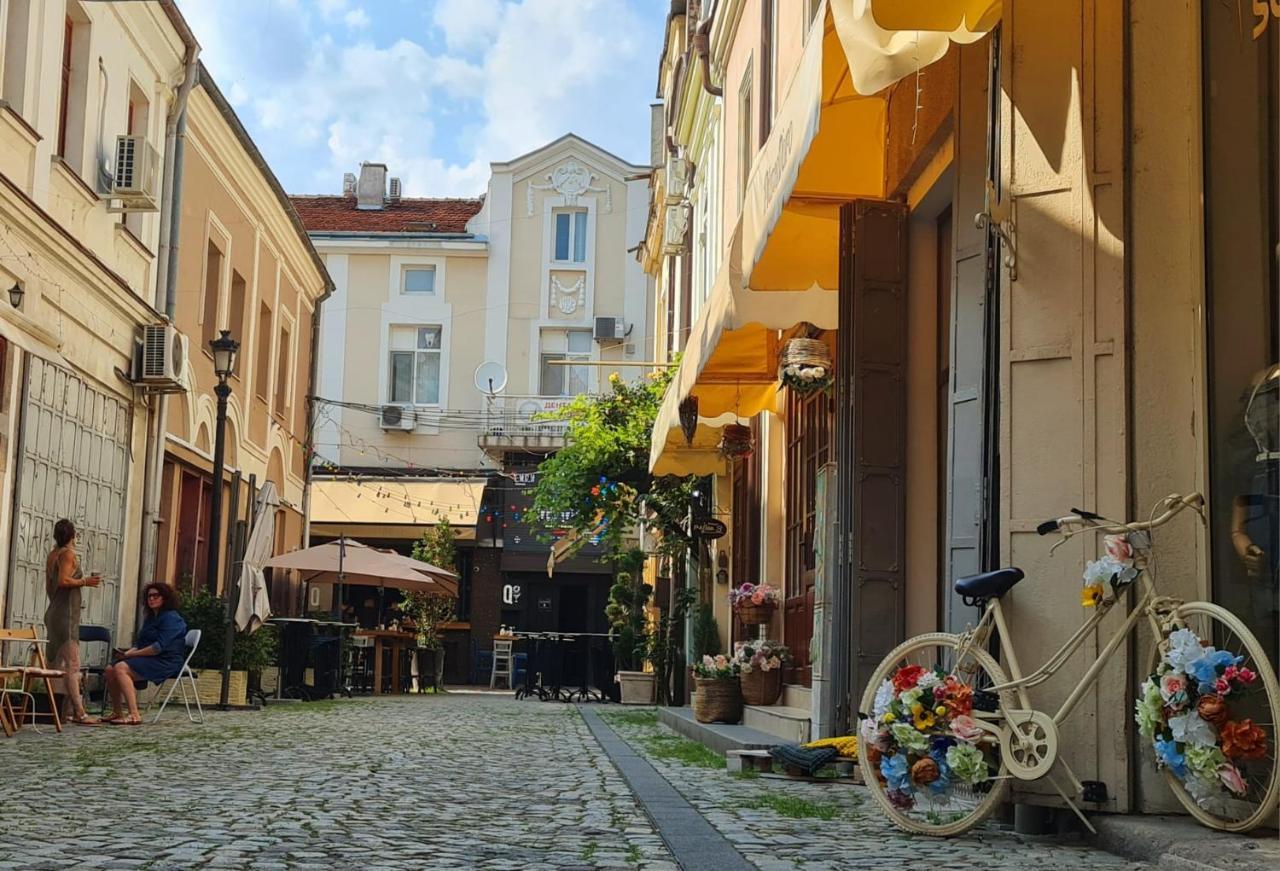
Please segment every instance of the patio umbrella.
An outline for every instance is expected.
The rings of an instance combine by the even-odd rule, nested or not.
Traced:
[[[275,508],[280,502],[274,483],[268,481],[263,484],[259,492],[255,523],[244,552],[239,582],[239,596],[235,614],[237,631],[253,633],[271,616],[270,603],[263,569],[263,565],[270,556],[274,541],[275,523]]]
[[[441,568],[393,552],[373,548],[351,539],[344,538],[271,558],[264,563],[264,567],[298,570],[302,581],[313,584],[353,583],[456,597],[458,589],[456,575]]]

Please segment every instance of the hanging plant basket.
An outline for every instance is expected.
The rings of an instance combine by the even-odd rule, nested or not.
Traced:
[[[754,448],[754,439],[750,427],[739,424],[729,424],[723,428],[721,441],[719,447],[720,453],[725,457],[732,460],[750,456]]]
[[[691,445],[697,428],[698,412],[698,397],[690,396],[681,401],[678,407],[679,424],[688,444]]]
[[[834,382],[834,367],[830,351],[825,342],[808,338],[794,338],[787,341],[780,354],[778,376],[781,382],[790,389],[802,394],[806,394],[828,389]]]
[[[767,602],[763,604],[744,603],[736,607],[736,612],[741,622],[745,625],[763,625],[769,623],[777,606]]]

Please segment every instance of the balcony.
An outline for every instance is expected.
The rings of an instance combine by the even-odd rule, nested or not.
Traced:
[[[554,452],[564,446],[566,425],[560,421],[537,420],[538,415],[566,406],[575,397],[516,395],[486,396],[483,430],[479,438],[479,447],[499,460],[503,453],[510,451],[526,451],[538,453]]]

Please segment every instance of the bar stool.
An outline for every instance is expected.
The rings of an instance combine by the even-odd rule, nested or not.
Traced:
[[[512,646],[512,640],[494,640],[493,663],[490,680],[490,689],[495,688],[497,680],[501,678],[505,681],[507,689],[514,689],[512,679],[513,663]]]
[[[352,636],[349,651],[351,657],[349,670],[351,685],[357,690],[372,692],[372,659],[374,648],[374,639],[362,636]]]

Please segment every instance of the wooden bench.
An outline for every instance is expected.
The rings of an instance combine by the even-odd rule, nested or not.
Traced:
[[[767,750],[758,749],[754,750],[731,750],[726,752],[726,768],[731,773],[753,771],[763,774],[773,774],[776,762]],[[857,783],[863,783],[856,757],[845,757],[837,756],[821,766],[820,770],[834,770],[839,778],[848,778]],[[791,766],[781,766],[781,773],[794,779],[811,780],[829,780],[834,778],[828,777],[811,777],[803,774],[797,769]]]

